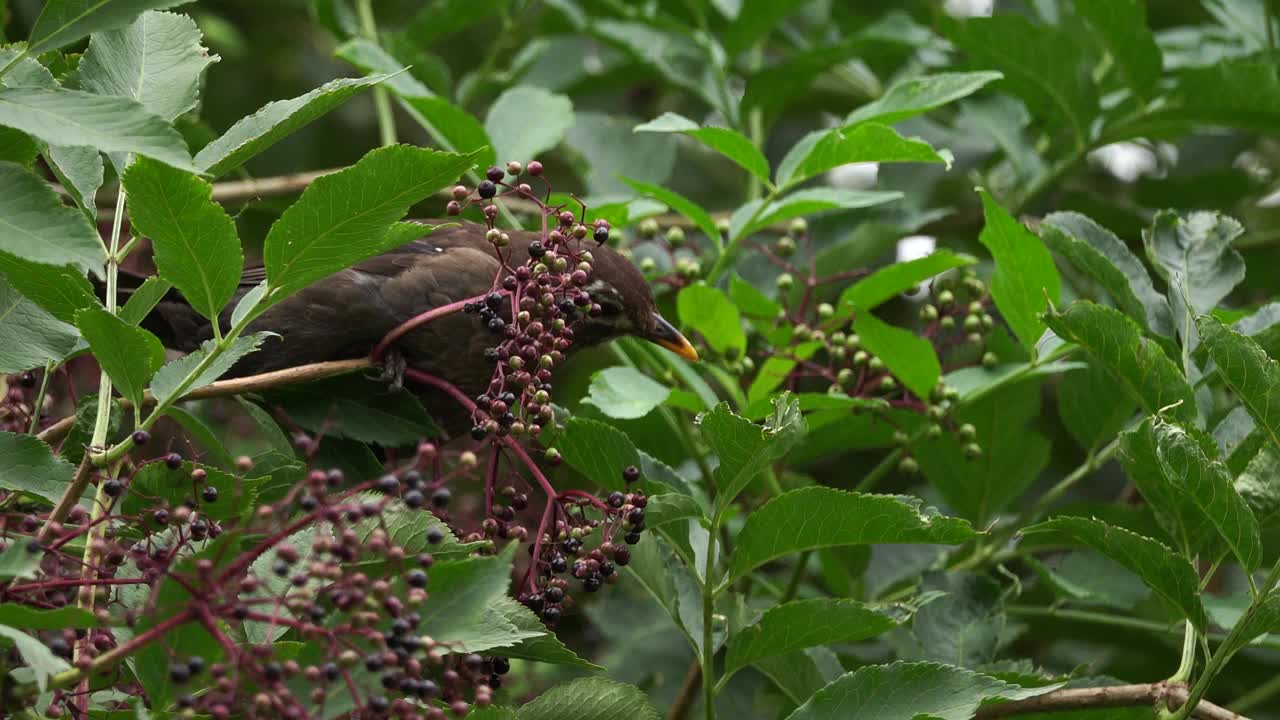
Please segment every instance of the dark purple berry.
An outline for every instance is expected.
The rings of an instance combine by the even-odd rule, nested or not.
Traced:
[[[175,452],[166,455],[164,461],[167,467],[175,470],[181,467],[183,462],[182,456]]]
[[[546,254],[546,250],[542,242],[538,240],[534,240],[528,244],[528,252],[530,256],[535,259],[541,258]]]
[[[496,183],[502,181],[505,175],[504,170],[496,166],[490,166],[486,172],[487,179],[493,183]]]
[[[112,498],[117,497],[123,492],[123,485],[118,480],[110,479],[103,483],[102,489],[105,495]]]
[[[438,544],[443,541],[445,535],[438,527],[432,527],[427,534],[427,540],[429,544]]]
[[[391,474],[381,476],[377,483],[377,489],[381,492],[388,495],[396,494],[399,489],[400,481],[396,476]]]
[[[564,596],[563,590],[558,587],[554,586],[546,589],[543,594],[546,601],[554,604],[558,604],[563,600]]]
[[[206,486],[202,489],[201,494],[202,500],[206,503],[215,503],[219,496],[219,489],[213,486]]]
[[[415,569],[410,571],[406,575],[406,581],[410,587],[422,589],[426,587],[428,580],[427,573],[420,569]]]
[[[477,194],[483,199],[491,199],[497,194],[497,186],[491,181],[485,180],[480,183],[477,188]]]
[[[593,239],[597,242],[598,245],[602,245],[609,240],[609,228],[602,226],[595,228],[593,235]]]
[[[640,542],[641,536],[640,532],[636,531],[627,533],[623,540],[629,545],[634,545]]]
[[[132,435],[132,440],[135,445],[140,446],[146,445],[150,441],[151,437],[149,433],[145,430],[136,430]]]
[[[169,672],[170,680],[176,684],[186,684],[190,679],[191,675],[189,667],[185,664],[181,663],[171,665]]]
[[[632,483],[636,481],[640,478],[640,472],[639,468],[633,465],[629,465],[624,468],[623,473],[623,478],[626,483]]]
[[[406,506],[412,509],[420,509],[425,503],[425,498],[422,492],[416,489],[408,491],[404,494],[402,499]]]

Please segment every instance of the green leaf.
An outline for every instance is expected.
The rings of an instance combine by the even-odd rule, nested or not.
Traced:
[[[799,6],[804,4],[804,0],[742,0],[741,7],[736,19],[725,30],[724,41],[726,52],[735,53],[745,50],[775,30],[783,19],[797,10]]]
[[[218,346],[216,342],[210,340],[204,342],[199,349],[187,355],[167,363],[157,371],[152,382],[151,390],[158,402],[166,402],[178,389],[180,384],[209,354],[214,352]],[[257,350],[266,339],[275,335],[269,332],[261,332],[238,337],[220,355],[182,390],[183,395],[212,383],[228,371],[242,357]]]
[[[730,638],[724,673],[730,673],[764,658],[779,655],[814,646],[859,642],[879,635],[899,625],[902,620],[900,615],[850,599],[823,598],[787,602],[767,610],[757,622],[744,628]]]
[[[825,487],[810,487],[784,493],[749,515],[738,537],[738,544],[730,560],[729,582],[735,580],[761,565],[791,553],[836,546],[896,543],[959,544],[974,538],[976,534],[967,521],[941,516],[932,508],[925,508],[919,499],[904,496],[874,495],[846,491]]]
[[[943,248],[923,258],[887,265],[845,289],[840,296],[838,310],[841,317],[847,317],[855,308],[869,311],[899,294],[914,288],[920,283],[948,270],[973,264],[978,261],[974,257],[963,254],[955,254]]]
[[[267,396],[284,409],[289,418],[307,430],[390,447],[416,443],[420,438],[440,436],[440,430],[418,398],[409,392],[388,389],[385,382],[348,377],[334,377],[307,384],[280,388]]]
[[[783,309],[780,304],[743,279],[736,273],[731,273],[729,283],[729,296],[743,314],[767,319],[773,321]]]
[[[218,522],[246,518],[258,504],[256,489],[270,478],[244,479],[210,466],[186,462],[176,469],[170,469],[165,462],[154,461],[142,465],[129,481],[127,493],[120,498],[118,512],[140,517],[150,509],[159,506],[178,508],[189,502],[195,503],[201,515]],[[218,492],[217,500],[211,504],[201,499],[201,491],[206,487],[216,488]],[[205,481],[197,485],[190,475],[198,467],[206,473]]]
[[[992,254],[996,267],[991,280],[991,294],[998,308],[1023,346],[1033,353],[1046,325],[1039,317],[1049,304],[1059,302],[1061,281],[1051,256],[1039,239],[1014,219],[984,190],[979,190],[984,206],[985,225],[978,239]]]
[[[33,495],[55,503],[61,498],[75,471],[75,467],[63,458],[53,455],[51,448],[39,439],[29,435],[0,432],[0,488]]]
[[[402,231],[391,232],[393,225],[414,204],[452,183],[472,166],[472,157],[399,145],[372,150],[353,166],[315,180],[272,226],[264,242],[263,257],[273,303],[320,279],[368,257],[374,256],[413,239]],[[420,235],[428,235],[433,228],[423,224]]]
[[[625,490],[622,472],[628,466],[641,467],[639,454],[626,433],[606,423],[581,417],[571,417],[564,431],[557,440],[556,447],[561,453],[565,462],[599,486],[607,490]]]
[[[709,213],[700,206],[683,196],[656,184],[644,182],[626,177],[620,178],[638,194],[653,198],[668,206],[696,225],[715,244],[719,245],[721,241],[721,236],[715,221]]]
[[[1177,403],[1182,403],[1167,412],[1184,423],[1193,423],[1197,415],[1194,394],[1177,366],[1154,341],[1142,336],[1139,325],[1117,310],[1087,302],[1079,301],[1060,312],[1052,308],[1044,316],[1046,324],[1059,336],[1086,348],[1094,358],[1120,379],[1123,385],[1149,415]]]
[[[485,625],[495,617],[485,612],[490,605],[505,596],[510,579],[511,567],[510,552],[499,556],[467,558],[436,563],[430,571],[430,592],[427,601],[417,609],[422,618],[422,625],[437,641],[457,644],[460,650],[466,652],[487,638]],[[527,633],[513,639],[518,640],[528,637]],[[516,632],[513,624],[510,631]]]
[[[1177,73],[1171,89],[1143,113],[1126,122],[1112,124],[1106,129],[1105,142],[1114,142],[1134,137],[1155,138],[1178,137],[1199,126],[1237,128],[1266,133],[1280,122],[1280,77],[1273,54],[1263,52],[1248,57],[1216,59],[1199,67],[1187,67]],[[1213,103],[1202,102],[1204,97],[1214,97]]]
[[[841,676],[814,695],[788,716],[786,720],[913,720],[926,717],[939,720],[969,720],[985,699],[996,698],[1016,700],[1037,696],[1055,689],[1056,685],[1025,689],[992,676],[953,666],[927,662],[913,663],[897,662],[892,664],[867,666]]]
[[[890,86],[879,98],[854,110],[843,122],[847,126],[872,121],[886,125],[892,125],[905,119],[919,115],[973,94],[988,84],[1004,77],[1000,72],[981,71],[931,74],[902,79]]]
[[[973,65],[1000,71],[1005,75],[998,85],[1024,101],[1035,116],[1069,128],[1078,147],[1083,147],[1091,136],[1089,126],[1098,113],[1099,103],[1095,84],[1090,74],[1093,63],[1087,60],[1076,40],[1067,29],[1045,24],[1036,24],[1022,14],[1003,12],[989,17],[946,23],[944,29],[949,39],[967,54]]]
[[[37,546],[36,551],[32,552],[29,548],[33,541],[28,539],[20,542],[11,542],[4,550],[0,550],[0,582],[6,582],[13,579],[35,579],[39,573],[44,551]]]
[[[92,308],[76,312],[76,323],[99,364],[119,389],[121,393],[133,403],[135,408],[141,408],[146,386],[164,363],[164,348],[159,339],[149,332],[139,327],[131,325],[102,309]]]
[[[670,388],[655,381],[635,368],[627,366],[608,368],[593,374],[588,396],[584,401],[599,408],[605,415],[618,419],[634,419],[643,417],[665,401],[670,394]]]
[[[22,657],[24,664],[32,670],[40,692],[45,691],[52,676],[70,669],[69,665],[62,659],[53,654],[47,645],[39,639],[17,629],[4,625],[0,625],[0,637],[12,643]]]
[[[911,638],[916,644],[907,646],[901,653],[924,659],[964,666],[977,666],[993,662],[1007,630],[1007,618],[1003,610],[1003,587],[989,576],[966,572],[930,572],[923,576],[918,592],[925,598],[932,594],[936,597],[919,608],[911,624]]]
[[[219,59],[215,55],[211,56],[201,44],[202,35],[194,20],[186,15],[161,12],[145,12],[127,27],[94,33],[79,67],[79,74],[83,88],[96,94],[128,97],[140,103],[150,112],[170,122],[196,107],[203,73],[208,66]]]
[[[1072,212],[1058,212],[1045,216],[1040,226],[1040,237],[1050,249],[1062,256],[1104,288],[1118,307],[1150,332],[1165,336],[1173,336],[1173,326],[1168,301],[1155,290],[1148,272],[1142,263],[1118,237],[1086,216]]]
[[[886,368],[908,389],[920,398],[927,398],[936,385],[941,374],[941,367],[938,358],[930,341],[917,335],[913,332],[887,324],[868,311],[857,313],[853,325],[854,331],[859,335],[863,347],[884,362]]]
[[[1049,462],[1052,443],[1036,427],[1036,421],[1041,415],[1040,382],[1022,382],[1007,386],[961,405],[953,417],[956,424],[972,424],[976,431],[975,440],[982,449],[982,456],[968,460],[963,449],[965,444],[954,433],[946,432],[936,439],[922,441],[912,452],[930,483],[941,492],[949,507],[983,527],[1029,488]]]
[[[48,0],[34,24],[28,39],[30,54],[35,55],[67,45],[93,33],[114,29],[127,25],[139,14],[147,10],[160,9],[184,4],[191,0]]]
[[[650,495],[646,507],[645,523],[651,527],[658,527],[664,524],[692,518],[700,520],[705,517],[702,507],[696,499],[680,492],[665,492],[657,495]]]
[[[71,265],[81,271],[102,275],[105,253],[96,229],[82,213],[63,204],[49,184],[15,163],[0,161],[0,185],[6,189],[0,196],[0,250],[26,260],[47,265]]]
[[[704,284],[690,285],[681,290],[677,298],[677,310],[682,325],[698,331],[715,351],[731,360],[742,357],[746,347],[746,337],[737,308],[720,289]]]
[[[1109,53],[1128,83],[1128,87],[1139,96],[1145,96],[1150,93],[1161,76],[1163,59],[1159,48],[1147,24],[1145,1],[1141,0],[1075,0],[1074,5],[1077,11],[1087,19],[1101,37]]]
[[[20,627],[26,630],[60,630],[68,628],[93,628],[99,625],[97,618],[92,612],[75,606],[66,606],[55,609],[42,609],[11,602],[0,604],[0,623]]]
[[[353,527],[364,542],[378,529],[386,531],[390,542],[403,548],[407,554],[412,555],[429,551],[435,558],[462,557],[484,546],[483,542],[461,543],[447,524],[428,511],[411,509],[401,505],[395,505],[385,510],[381,519],[375,518],[361,521]],[[438,543],[430,543],[429,536],[433,529],[443,535]],[[399,567],[386,564],[385,572],[399,572]],[[378,497],[370,493],[368,497]]]
[[[1237,476],[1233,484],[1235,489],[1250,507],[1262,528],[1267,529],[1275,527],[1280,519],[1280,451],[1269,445],[1258,450],[1245,467]]]
[[[149,112],[137,101],[122,97],[97,95],[81,91],[58,88],[0,87],[0,124],[19,129],[52,145],[86,145],[108,153],[130,153],[150,157],[178,168],[188,170],[195,169],[183,138],[167,121]]]
[[[1197,319],[1197,327],[1202,342],[1219,369],[1219,374],[1238,397],[1254,419],[1258,428],[1265,432],[1276,447],[1280,449],[1280,365],[1265,353],[1256,342],[1227,328],[1213,316],[1203,316]]]
[[[74,351],[79,342],[80,335],[76,328],[55,318],[19,293],[4,277],[0,277],[0,366],[0,373],[18,372],[42,366],[49,361],[59,361]],[[60,269],[33,264],[32,267],[55,272]],[[39,274],[23,278],[28,281],[38,281]],[[5,258],[0,258],[0,268],[5,265]],[[16,260],[9,255],[7,260]]]
[[[806,426],[795,399],[785,394],[774,399],[774,415],[760,426],[732,412],[728,403],[722,403],[699,418],[699,425],[704,439],[720,459],[713,473],[717,494],[717,503],[721,508],[727,507],[748,484],[755,477],[772,463],[785,455],[804,434]]]
[[[12,128],[0,127],[0,161],[15,163],[26,169],[30,169],[41,152],[41,145],[27,134]],[[0,54],[0,61],[5,60],[4,56]]]
[[[787,188],[841,165],[860,162],[878,162],[882,163],[909,162],[941,163],[950,166],[950,154],[940,154],[927,142],[914,138],[905,138],[887,125],[874,122],[864,122],[823,131],[814,131],[797,142],[782,159],[776,171],[776,183],[781,188]]]
[[[786,655],[769,657],[756,662],[754,668],[772,681],[793,704],[800,705],[816,692],[844,672],[837,656],[828,647],[822,646],[794,652]]]
[[[1053,542],[1063,541],[1089,546],[1135,573],[1154,591],[1175,607],[1202,632],[1207,625],[1207,616],[1199,598],[1199,577],[1192,565],[1181,555],[1157,541],[1122,528],[1109,525],[1097,519],[1078,517],[1059,517],[1022,529],[1024,536],[1045,536]]]
[[[344,78],[331,81],[301,96],[269,103],[253,114],[241,119],[219,138],[206,145],[195,157],[194,162],[203,174],[213,177],[221,176],[240,166],[272,145],[332,110],[362,91],[387,79],[388,75],[374,75],[364,78]]]
[[[603,668],[581,658],[561,642],[554,633],[547,632],[542,622],[532,611],[508,596],[503,596],[496,599],[491,608],[521,632],[539,632],[538,636],[524,639],[515,644],[494,649],[493,654],[506,657],[523,659],[541,663],[574,666],[590,670],[603,670]]]
[[[785,381],[800,361],[809,359],[824,345],[820,341],[811,341],[793,346],[788,356],[779,354],[769,356],[760,367],[748,390],[748,404],[753,407],[758,403],[766,403],[775,389]]]
[[[172,288],[172,284],[158,276],[153,276],[147,278],[138,288],[132,291],[124,305],[119,311],[119,317],[129,323],[138,326],[150,313]]]
[[[765,127],[769,127],[799,97],[803,97],[814,84],[815,80],[839,65],[857,57],[868,50],[883,46],[885,41],[864,31],[856,35],[841,38],[834,44],[810,47],[804,50],[797,49],[781,55],[777,63],[762,69],[747,77],[741,105],[744,112],[758,109],[762,114]]]
[[[49,165],[78,206],[92,217],[97,217],[96,194],[103,182],[105,167],[100,153],[94,148],[82,146],[50,146],[46,156]]]
[[[1092,362],[1082,369],[1065,373],[1058,387],[1057,400],[1058,412],[1063,424],[1083,450],[1091,450],[1111,440],[1122,430],[1136,410],[1136,403],[1128,393],[1113,392],[1114,379],[1107,369],[1097,362]]]
[[[123,184],[127,193],[129,214],[132,224],[153,242],[155,264],[162,277],[179,290],[190,305],[203,316],[215,321],[238,288],[244,261],[235,223],[222,207],[211,200],[212,186],[194,175],[172,168],[160,163],[143,159],[135,163],[124,173]]]
[[[1189,299],[1192,314],[1210,313],[1245,276],[1244,258],[1232,247],[1232,242],[1245,232],[1238,221],[1214,212],[1194,212],[1183,217],[1172,211],[1164,211],[1157,214],[1150,229],[1143,234],[1147,254],[1157,271],[1170,287],[1170,299],[1176,308]]]
[[[750,219],[763,201],[754,201],[743,206],[730,219],[730,237],[737,238],[750,235],[768,226],[795,218],[830,210],[842,210],[866,208],[902,199],[903,194],[896,191],[870,191],[815,187],[792,192],[764,206],[754,220]]]
[[[658,720],[659,716],[649,703],[647,696],[637,688],[600,677],[588,677],[558,685],[544,692],[531,702],[521,707],[518,713],[519,720],[618,720],[622,718],[629,720]]]
[[[1193,504],[1221,535],[1248,573],[1255,571],[1262,561],[1262,545],[1258,523],[1245,501],[1234,489],[1231,476],[1225,466],[1207,454],[1205,448],[1184,429],[1174,424],[1164,422],[1157,417],[1154,422],[1148,417],[1143,427],[1150,423],[1160,468],[1167,482],[1171,484],[1179,502]],[[1207,437],[1203,440],[1216,453],[1216,446]]]
[[[544,89],[532,86],[518,85],[506,90],[493,102],[485,119],[484,126],[500,165],[513,160],[525,163],[556,147],[574,122],[573,103],[567,96],[552,93]],[[528,118],[537,118],[537,122],[530,123]]]
[[[1255,607],[1251,607],[1247,614],[1240,619],[1240,631],[1231,637],[1232,642],[1223,644],[1220,649],[1228,659],[1237,652],[1255,639],[1265,634],[1277,632],[1280,628],[1280,594],[1273,591],[1260,603]]]
[[[737,131],[722,127],[703,127],[691,120],[672,112],[668,112],[653,120],[635,127],[635,132],[678,133],[694,138],[704,145],[731,160],[749,172],[768,188],[772,186],[769,176],[769,163],[759,148],[749,139]]]

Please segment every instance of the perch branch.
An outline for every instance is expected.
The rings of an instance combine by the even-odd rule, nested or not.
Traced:
[[[1032,714],[1113,708],[1153,706],[1163,703],[1167,709],[1177,709],[1188,699],[1188,690],[1184,684],[1155,683],[1089,688],[1071,688],[1056,690],[1036,697],[980,708],[974,716],[976,720],[986,720]],[[1207,701],[1201,701],[1191,715],[1200,720],[1248,720],[1243,716]]]

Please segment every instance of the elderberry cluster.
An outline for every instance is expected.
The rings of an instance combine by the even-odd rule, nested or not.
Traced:
[[[531,569],[524,591],[516,598],[540,616],[548,626],[554,626],[572,604],[570,579],[576,580],[583,591],[590,593],[598,591],[603,585],[618,581],[617,569],[631,562],[631,547],[640,542],[645,525],[646,494],[631,487],[640,479],[640,469],[629,465],[622,473],[628,492],[614,491],[602,502],[588,495],[573,495],[574,503],[555,524],[553,533],[544,533],[530,549]],[[589,549],[585,541],[593,539],[598,531],[598,544]],[[589,510],[598,510],[598,517],[587,516]],[[623,542],[615,542],[620,533]]]
[[[0,398],[0,431],[9,432],[26,432],[31,423],[33,415],[41,410],[34,407],[34,391],[39,382],[34,372],[29,371],[8,376],[5,385],[5,392]],[[51,402],[52,398],[46,395],[45,403]]]
[[[489,167],[485,179],[474,189],[456,186],[449,210],[455,215],[473,195],[485,203],[497,196],[517,196],[533,202],[541,209],[544,230],[540,239],[529,242],[526,253],[516,253],[508,234],[494,226],[499,210],[491,203],[483,205],[487,238],[505,269],[484,299],[466,304],[464,311],[478,315],[482,324],[497,337],[494,345],[485,351],[486,360],[496,365],[487,390],[476,398],[471,435],[478,441],[494,435],[536,436],[554,419],[551,405],[552,371],[562,363],[574,339],[575,328],[584,318],[600,316],[602,310],[586,290],[592,279],[594,256],[583,244],[589,239],[598,245],[608,242],[611,226],[601,218],[587,226],[585,205],[577,214],[563,206],[552,206],[535,194],[529,182],[520,182],[523,172],[542,181],[549,199],[550,191],[540,163],[533,161],[526,168],[519,162],[508,163],[507,168]]]

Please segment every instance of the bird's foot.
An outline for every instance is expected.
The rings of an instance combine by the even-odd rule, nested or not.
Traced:
[[[383,355],[383,370],[380,380],[388,382],[392,391],[398,391],[402,389],[407,365],[407,361],[403,353],[394,347],[390,347]]]

